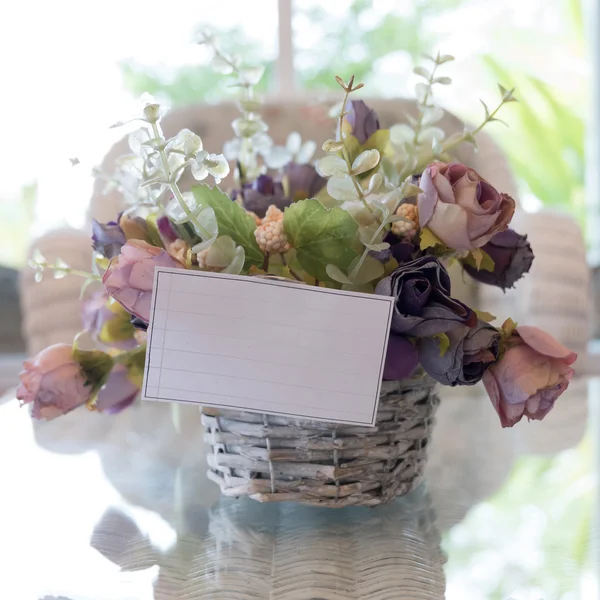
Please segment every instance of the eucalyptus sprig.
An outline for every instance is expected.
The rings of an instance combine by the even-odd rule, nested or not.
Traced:
[[[485,116],[481,123],[473,130],[465,128],[462,134],[458,134],[450,137],[441,144],[439,148],[439,152],[434,152],[420,159],[416,167],[416,172],[421,172],[424,168],[441,154],[447,153],[463,143],[469,143],[476,145],[475,136],[488,124],[494,122],[504,122],[495,116],[505,104],[518,101],[514,95],[515,87],[509,90],[505,89],[502,85],[498,84],[501,95],[501,99],[497,106],[492,110],[488,108],[485,102],[481,101],[485,111]]]
[[[43,275],[46,270],[51,271],[54,279],[61,279],[69,275],[73,275],[83,277],[89,280],[100,281],[101,277],[97,274],[73,268],[68,265],[65,261],[60,258],[56,258],[54,263],[50,263],[41,253],[39,249],[35,249],[32,257],[28,262],[29,266],[34,270],[34,277],[36,282],[42,281]]]
[[[243,186],[247,177],[259,174],[258,156],[261,150],[271,146],[270,138],[260,139],[260,136],[265,136],[268,128],[260,115],[261,102],[256,99],[255,87],[260,81],[264,73],[264,66],[244,66],[240,57],[229,53],[223,50],[214,34],[206,30],[199,33],[197,40],[199,44],[207,46],[213,53],[212,67],[218,72],[227,75],[235,75],[235,80],[231,83],[231,87],[239,87],[242,91],[242,96],[237,103],[242,115],[233,121],[232,126],[236,137],[234,141],[228,143],[229,155],[236,158],[237,166],[235,175],[238,184]]]

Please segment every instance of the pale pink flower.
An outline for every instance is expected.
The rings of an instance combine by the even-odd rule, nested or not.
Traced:
[[[553,407],[556,400],[567,388],[575,371],[569,366],[576,360],[577,355],[561,344],[549,334],[533,326],[521,326],[516,328],[507,350],[499,362],[486,371],[483,377],[483,383],[498,414],[503,427],[512,427],[524,416],[534,420],[542,420]]]
[[[32,416],[37,419],[53,419],[74,409],[86,403],[90,396],[92,387],[87,384],[79,363],[74,360],[72,346],[65,344],[56,344],[45,349],[32,359],[24,362],[24,369],[19,375],[21,382],[17,390],[17,398],[24,404],[32,403]]]
[[[142,240],[132,239],[123,245],[119,255],[112,260],[102,279],[108,294],[121,304],[127,311],[148,323],[149,317],[155,267],[183,268],[183,265],[169,255],[164,249],[153,246]]]

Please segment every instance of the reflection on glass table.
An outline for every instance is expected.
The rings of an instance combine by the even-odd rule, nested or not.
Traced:
[[[591,432],[585,433],[587,418],[587,383],[575,382],[544,431],[537,424],[501,431],[490,408],[481,401],[478,390],[443,398],[432,444],[426,482],[409,495],[388,506],[376,508],[319,509],[286,503],[263,505],[248,499],[220,498],[218,489],[204,477],[204,449],[198,409],[182,406],[175,411],[167,404],[143,404],[114,417],[79,412],[50,423],[33,423],[8,394],[0,404],[0,436],[2,492],[0,503],[0,598],[14,600],[228,599],[334,599],[565,600],[591,600],[597,597],[596,578],[590,553],[590,534],[596,486],[592,449],[596,441]]]

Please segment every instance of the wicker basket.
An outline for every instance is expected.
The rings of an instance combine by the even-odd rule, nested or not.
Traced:
[[[209,478],[218,483],[224,496],[248,496],[261,502],[288,501],[332,507],[342,507],[352,505],[373,506],[389,502],[415,488],[421,479],[434,413],[439,401],[434,391],[435,382],[426,376],[416,379],[383,382],[378,413],[375,427],[346,426],[222,409],[203,408],[202,420],[206,430],[205,439],[213,448],[208,457]]]

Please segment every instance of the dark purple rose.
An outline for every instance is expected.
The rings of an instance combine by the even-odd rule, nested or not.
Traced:
[[[474,385],[482,379],[484,372],[498,360],[499,350],[500,334],[498,330],[486,322],[479,320],[475,328],[461,327],[446,332],[451,344],[441,356],[439,338],[422,338],[419,343],[419,362],[428,374],[442,384],[450,386],[463,385]]]
[[[360,100],[350,100],[346,106],[346,120],[352,129],[352,135],[357,139],[360,144],[364,144],[374,132],[380,129],[380,123],[376,112],[368,107],[364,101]]]
[[[315,168],[308,164],[298,164],[291,162],[284,169],[283,177],[273,177],[266,175],[260,175],[253,183],[244,185],[241,191],[235,191],[233,197],[234,201],[240,193],[245,210],[254,212],[260,218],[264,217],[268,206],[273,205],[282,210],[294,202],[298,200],[314,197],[326,184],[326,180],[319,176]]]
[[[460,301],[450,297],[450,278],[446,270],[436,258],[431,256],[423,256],[400,266],[390,275],[381,280],[376,286],[375,293],[382,295],[395,297],[396,301],[392,318],[391,330],[397,333],[417,337],[427,337],[446,332],[462,326],[472,327],[477,323],[475,313]]]
[[[413,240],[406,238],[400,238],[390,232],[385,237],[384,241],[390,244],[390,248],[389,250],[394,259],[400,264],[412,261],[417,256],[421,253],[418,247]]]
[[[267,209],[271,204],[282,210],[291,203],[285,195],[282,183],[267,175],[261,175],[251,184],[245,184],[241,191],[242,201],[245,209],[254,213],[261,218],[265,215]]]
[[[130,380],[125,366],[118,364],[112,370],[108,379],[99,392],[94,405],[98,411],[110,414],[116,414],[132,404],[140,391],[137,385]]]
[[[503,289],[511,288],[530,268],[535,257],[526,235],[521,235],[510,229],[494,235],[487,244],[481,248],[494,260],[494,271],[479,270],[470,264],[463,263],[464,270],[478,282],[497,286]]]
[[[121,247],[126,243],[126,237],[123,231],[117,222],[111,221],[105,224],[92,220],[92,237],[93,247],[95,251],[110,259],[116,256],[120,253]]]
[[[290,200],[290,203],[296,201],[315,197],[318,192],[326,185],[326,180],[318,174],[314,166],[310,164],[299,164],[291,162],[284,167],[284,175],[287,180],[287,196]]]
[[[166,245],[175,241],[180,238],[169,218],[165,216],[161,216],[156,221],[159,234],[164,244]]]
[[[403,379],[410,376],[417,366],[419,361],[418,351],[415,345],[409,341],[406,337],[390,332],[383,374],[383,379],[388,380],[394,380]]]

